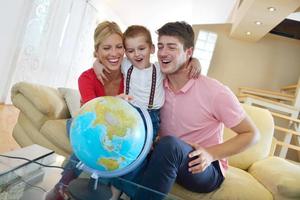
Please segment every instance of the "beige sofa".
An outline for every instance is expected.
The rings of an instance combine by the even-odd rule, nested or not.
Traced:
[[[272,144],[274,128],[273,118],[268,110],[263,109],[251,106],[243,105],[247,113],[253,120],[260,131],[261,137],[259,143],[242,153],[229,158],[229,162],[230,166],[225,180],[221,187],[216,191],[206,194],[193,193],[183,188],[176,183],[170,193],[180,199],[194,200],[203,199],[226,199],[230,200],[239,199],[244,200],[291,199],[300,199],[300,166],[278,157],[271,156],[273,151]],[[78,108],[71,107],[74,101],[79,101],[78,96],[74,98],[74,93],[79,93],[73,90],[61,90],[40,85],[23,82],[21,82],[14,85],[12,89],[12,101],[15,106],[20,109],[20,114],[16,125],[13,131],[13,136],[21,146],[26,146],[35,143],[54,150],[59,154],[66,156],[70,154],[72,150],[65,130],[66,126],[66,118],[70,117],[68,106],[73,110]],[[225,128],[224,133],[225,140],[233,136],[233,132]]]

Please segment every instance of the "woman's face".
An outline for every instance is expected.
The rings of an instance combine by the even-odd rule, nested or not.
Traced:
[[[104,66],[111,70],[119,70],[121,65],[124,54],[124,49],[123,45],[122,38],[119,34],[113,34],[109,36],[100,44],[99,45],[96,54],[97,57]]]

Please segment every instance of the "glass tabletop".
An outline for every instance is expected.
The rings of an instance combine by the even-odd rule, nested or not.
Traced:
[[[96,188],[94,187],[95,185],[95,180],[87,178],[79,178],[74,180],[69,184],[68,190],[73,200],[106,200],[110,199],[112,194],[111,191],[109,184],[101,183],[101,179],[98,183]],[[135,183],[127,180],[121,179],[120,180],[120,181],[124,181],[124,184],[130,185],[135,187],[138,189],[142,190],[143,196],[151,196],[150,199],[157,199],[172,200],[176,200],[183,199],[171,194],[166,195],[154,190]],[[131,199],[125,194],[120,195],[120,199]]]
[[[91,178],[94,176],[88,172],[83,172],[84,179],[82,175],[78,178],[70,182],[68,187],[68,191],[70,194],[73,200],[106,200],[110,199],[112,194],[110,186],[111,182],[116,181],[127,188],[132,191],[140,191],[143,197],[145,195],[151,198],[148,199],[159,199],[174,200],[183,199],[171,194],[164,194],[160,192],[131,181],[125,179],[121,177],[105,178],[100,177],[96,178]],[[130,199],[124,192],[119,199]],[[71,162],[76,162],[75,160]]]
[[[61,175],[62,169],[59,169],[63,161],[57,162],[57,158],[61,158],[63,156],[59,156],[52,151],[38,145],[34,145],[11,152],[5,153],[0,155],[0,200],[39,200],[44,199],[46,193],[52,189],[58,181]],[[69,186],[68,189],[73,200],[91,200],[95,199],[99,200],[104,199],[102,200],[110,199],[111,195],[111,190],[109,184],[100,178],[98,180],[92,179],[86,171],[79,178],[72,181]],[[124,184],[129,185],[143,191],[144,194],[164,197],[160,199],[183,199],[171,194],[165,195],[159,192],[135,183],[121,178],[115,178]],[[123,194],[120,199],[124,198]]]
[[[52,165],[50,164],[55,163],[57,155],[51,150],[45,148],[38,145],[32,145],[27,147],[15,150],[10,152],[0,154],[0,200],[17,200],[22,199],[27,189],[32,189],[37,190],[42,197],[46,191],[45,189],[36,185],[42,182],[45,176],[45,166]]]

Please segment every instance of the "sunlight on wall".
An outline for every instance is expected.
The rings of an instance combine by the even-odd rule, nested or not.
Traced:
[[[210,65],[210,64],[217,39],[217,34],[213,32],[211,32],[200,30],[197,38],[195,46],[194,54],[193,56],[199,59],[201,64],[202,68],[201,74],[206,76],[208,72]]]

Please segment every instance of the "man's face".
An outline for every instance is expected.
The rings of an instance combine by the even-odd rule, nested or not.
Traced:
[[[166,74],[173,74],[177,72],[184,67],[191,56],[192,50],[192,48],[191,48],[184,50],[183,44],[180,41],[177,37],[171,36],[160,36],[158,40],[158,50],[157,54],[159,63],[161,68],[161,71]]]

